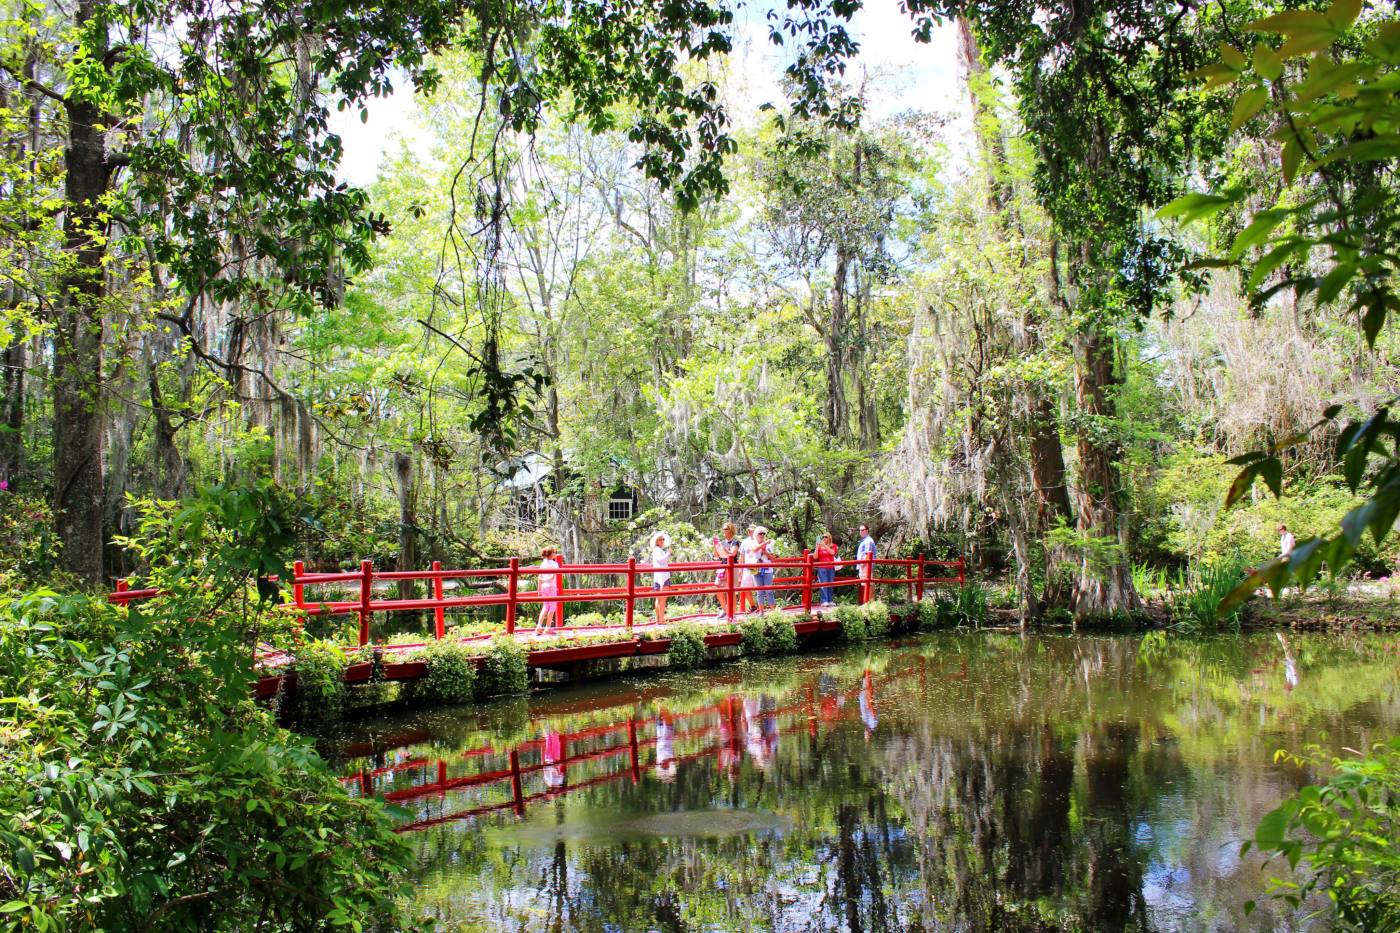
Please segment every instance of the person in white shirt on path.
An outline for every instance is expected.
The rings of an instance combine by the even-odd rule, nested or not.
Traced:
[[[665,589],[669,584],[671,577],[669,570],[670,544],[669,536],[664,532],[659,532],[653,538],[650,559],[650,563],[653,570],[653,591],[657,594],[655,598],[655,618],[658,625],[664,624],[666,602]]]
[[[1281,524],[1277,527],[1280,534],[1280,557],[1285,558],[1290,556],[1296,545],[1296,541],[1295,537],[1289,530],[1286,524]]]

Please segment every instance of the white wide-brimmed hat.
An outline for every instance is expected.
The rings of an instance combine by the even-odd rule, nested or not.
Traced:
[[[651,541],[654,547],[658,538],[662,540],[661,547],[671,547],[671,540],[669,535],[663,531],[659,531],[651,536]]]

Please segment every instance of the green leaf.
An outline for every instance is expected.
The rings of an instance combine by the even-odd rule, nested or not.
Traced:
[[[1324,14],[1327,21],[1338,34],[1344,33],[1356,20],[1363,6],[1362,0],[1334,0]]]
[[[1194,192],[1177,198],[1158,210],[1157,217],[1161,219],[1179,218],[1183,223],[1191,223],[1198,219],[1215,214],[1232,204],[1238,199],[1238,195],[1216,195]]]
[[[1267,277],[1296,254],[1300,253],[1307,254],[1310,245],[1301,240],[1291,240],[1277,246],[1264,256],[1255,266],[1251,274],[1248,285],[1251,290],[1257,289]]]
[[[1233,108],[1230,126],[1232,132],[1237,130],[1255,116],[1269,99],[1269,90],[1265,87],[1256,85],[1245,90],[1237,99]]]
[[[1247,62],[1245,55],[1238,48],[1223,42],[1218,45],[1222,61],[1229,68],[1237,72],[1242,71],[1246,68]]]
[[[1262,818],[1255,831],[1255,842],[1262,849],[1277,851],[1284,843],[1288,826],[1288,815],[1281,806],[1269,812]]]
[[[1318,287],[1315,300],[1320,305],[1325,305],[1335,300],[1340,293],[1356,274],[1358,270],[1357,263],[1350,261],[1340,261],[1322,279]]]
[[[1369,347],[1374,349],[1376,339],[1385,321],[1388,310],[1388,304],[1385,293],[1378,289],[1369,293],[1358,303],[1367,309],[1362,318],[1362,327],[1364,336]]]
[[[1264,242],[1272,232],[1288,215],[1289,211],[1281,209],[1272,209],[1259,212],[1247,227],[1236,236],[1229,252],[1229,258],[1238,259],[1249,249]]]
[[[1275,33],[1289,36],[1305,33],[1323,32],[1331,34],[1333,29],[1326,16],[1320,13],[1309,11],[1286,11],[1252,22],[1246,28],[1251,31],[1262,33]]]
[[[1259,42],[1254,48],[1252,56],[1252,63],[1256,72],[1269,81],[1275,81],[1282,75],[1282,63],[1277,57],[1273,48],[1267,42]]]

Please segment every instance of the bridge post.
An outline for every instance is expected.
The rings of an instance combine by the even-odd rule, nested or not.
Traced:
[[[444,585],[441,573],[442,566],[440,561],[433,561],[431,566],[434,573],[433,584],[434,599],[440,604],[434,608],[435,638],[440,641],[445,635],[445,613],[444,608],[441,604],[444,597]]]
[[[630,638],[633,629],[636,589],[636,559],[633,555],[628,557],[627,566],[625,622],[626,631]]]
[[[737,564],[737,556],[731,553],[727,556],[726,585],[726,614],[730,621],[734,621],[736,604],[735,593],[736,582],[735,575]]]
[[[916,583],[916,601],[922,601],[924,594],[924,583],[926,572],[926,559],[924,553],[920,552],[918,556],[918,575]]]
[[[811,550],[803,548],[803,577],[802,604],[804,616],[810,616],[812,607],[813,565],[814,556]]]
[[[505,622],[507,635],[514,635],[516,624],[518,587],[519,579],[519,557],[510,557],[507,586],[507,596]]]
[[[639,750],[635,718],[629,715],[628,722],[628,738],[630,749],[632,783],[636,784],[640,783],[641,775],[640,769]]]
[[[913,602],[915,586],[914,581],[915,564],[911,563],[906,565],[907,593],[909,600]]]
[[[130,584],[126,578],[121,578],[116,581],[116,593],[121,594],[126,592],[130,589]],[[124,600],[116,600],[120,603],[125,602]]]
[[[874,565],[874,554],[868,554],[864,560],[864,581],[859,585],[858,594],[858,603],[863,605],[872,599],[874,591],[873,577]]]
[[[361,561],[361,586],[359,610],[360,629],[359,634],[359,646],[364,647],[369,641],[371,613],[373,565],[371,560],[366,559]]]
[[[965,558],[961,554],[958,559],[958,583],[960,587],[965,586]]]
[[[304,608],[304,585],[300,581],[305,572],[304,561],[298,560],[293,563],[293,590],[294,604],[299,608]]]
[[[521,773],[519,762],[518,751],[512,749],[509,753],[509,761],[511,776],[512,797],[513,807],[517,815],[523,816],[525,812],[525,806],[523,796]]]

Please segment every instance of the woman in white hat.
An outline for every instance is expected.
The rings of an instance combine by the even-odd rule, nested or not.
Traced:
[[[668,535],[663,531],[655,534],[652,539],[651,557],[650,562],[653,569],[653,591],[657,594],[654,599],[657,625],[664,624],[666,600],[664,593],[670,581],[669,562],[671,541]]]

